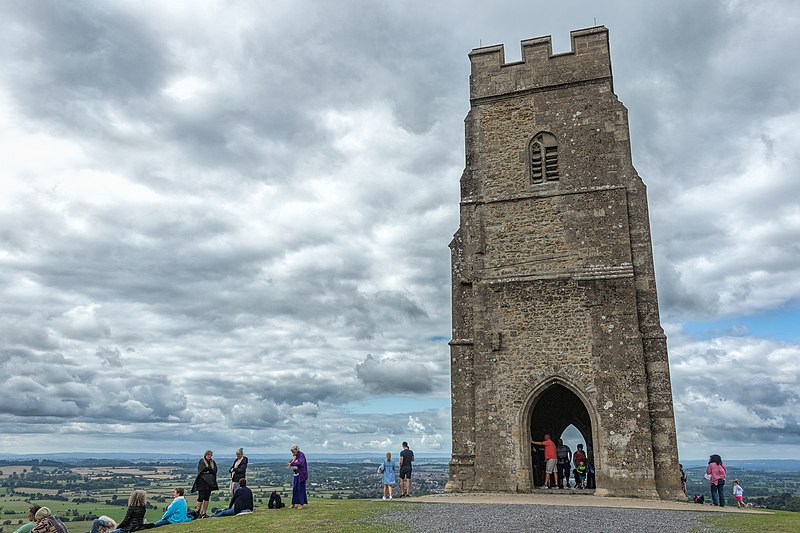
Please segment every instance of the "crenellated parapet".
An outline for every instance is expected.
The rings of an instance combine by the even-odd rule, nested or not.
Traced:
[[[627,109],[613,92],[608,30],[601,26],[571,32],[572,51],[553,55],[550,36],[522,41],[522,60],[506,64],[502,45],[472,50],[471,107],[465,121],[465,165],[461,180],[460,224],[452,242],[452,339],[450,343],[452,444],[448,491],[529,492],[546,484],[540,456],[532,444],[549,435],[557,441],[572,425],[591,454],[597,478],[586,483],[596,496],[682,499],[666,339],[659,318],[645,186],[633,167]]]
[[[611,65],[608,36],[608,30],[603,25],[571,32],[571,52],[553,55],[551,37],[545,36],[522,41],[522,61],[505,63],[504,45],[496,45],[474,49],[469,55],[471,63],[470,90],[471,100],[512,94],[555,86],[602,79],[611,79]]]

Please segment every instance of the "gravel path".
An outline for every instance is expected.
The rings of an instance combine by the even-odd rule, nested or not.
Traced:
[[[411,526],[413,532],[438,533],[484,532],[513,533],[532,531],[554,533],[634,533],[653,532],[663,533],[714,532],[719,530],[702,522],[702,518],[710,516],[708,512],[702,512],[592,507],[588,508],[545,505],[466,504],[403,504],[387,512],[382,519],[388,524],[401,524]]]

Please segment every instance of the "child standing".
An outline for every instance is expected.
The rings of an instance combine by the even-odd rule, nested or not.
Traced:
[[[386,459],[383,461],[379,470],[382,472],[383,492],[383,500],[392,499],[393,484],[396,482],[394,468],[394,463],[391,458],[391,452],[386,452]],[[388,499],[387,496],[387,490],[388,492]]]
[[[738,479],[735,479],[733,482],[732,491],[737,504],[737,508],[746,508],[746,504],[743,500],[743,495],[744,491]]]
[[[574,471],[574,475],[577,489],[584,489],[587,473],[587,469],[585,461],[580,461],[576,467]]]

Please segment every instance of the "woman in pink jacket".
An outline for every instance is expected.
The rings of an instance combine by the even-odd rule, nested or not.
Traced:
[[[713,505],[717,505],[723,507],[725,506],[724,486],[726,479],[726,468],[719,455],[715,454],[710,456],[706,472],[706,476],[710,481],[710,488]]]

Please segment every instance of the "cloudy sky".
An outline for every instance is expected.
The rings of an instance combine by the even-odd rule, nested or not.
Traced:
[[[669,341],[681,457],[692,460],[716,452],[727,458],[797,457],[800,452],[798,417],[800,353],[800,75],[795,58],[800,45],[800,3],[772,1],[369,2],[365,1],[73,2],[5,0],[0,5],[0,430],[2,452],[123,451],[195,452],[244,446],[251,453],[284,451],[292,441],[315,453],[395,449],[407,439],[417,451],[449,453],[450,240],[458,225],[458,181],[464,165],[463,120],[468,110],[469,50],[504,42],[508,61],[519,59],[519,40],[552,34],[556,53],[569,50],[569,31],[603,23],[610,31],[616,92],[630,110],[634,164],[648,186],[662,317]]]

